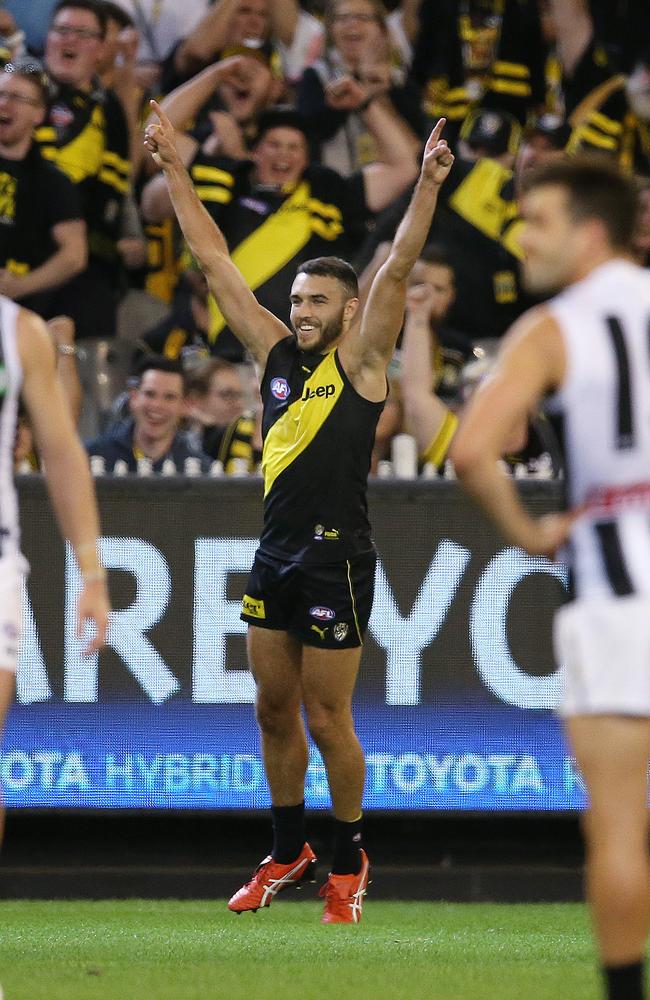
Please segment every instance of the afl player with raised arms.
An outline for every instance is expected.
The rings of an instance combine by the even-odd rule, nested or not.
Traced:
[[[637,212],[637,195],[633,182],[599,159],[548,163],[525,179],[522,199],[524,278],[529,290],[537,294],[561,291],[553,299],[521,317],[505,338],[496,372],[472,398],[450,450],[459,478],[493,518],[509,542],[534,555],[554,556],[563,543],[573,578],[572,599],[556,615],[554,629],[557,661],[565,667],[565,689],[560,707],[571,747],[588,788],[589,803],[585,818],[587,891],[608,1000],[640,1000],[644,996],[643,967],[650,914],[650,870],[648,850],[648,762],[650,754],[650,274],[632,262],[631,248]],[[533,519],[525,512],[512,482],[496,468],[508,437],[539,402],[560,418],[564,438],[569,512]]]
[[[368,859],[361,843],[361,806],[365,772],[364,757],[352,722],[351,701],[360,661],[361,647],[372,605],[375,559],[366,508],[366,485],[376,424],[387,394],[386,370],[402,325],[407,278],[426,240],[439,190],[454,160],[441,135],[445,120],[439,120],[427,143],[418,183],[387,260],[375,278],[360,325],[352,324],[359,305],[356,273],[344,260],[325,257],[300,264],[291,291],[291,336],[282,322],[261,307],[230,259],[224,237],[202,205],[176,152],[172,126],[154,102],[159,121],[147,126],[145,143],[164,171],[178,221],[228,324],[252,355],[262,375],[263,420],[264,528],[243,604],[242,618],[248,623],[248,654],[257,687],[256,708],[271,799],[274,837],[272,851],[228,904],[236,914],[269,905],[279,890],[309,878],[317,861],[305,837],[304,786],[309,754],[301,711],[326,766],[335,820],[334,860],[324,888],[324,923],[359,923],[368,879]]]

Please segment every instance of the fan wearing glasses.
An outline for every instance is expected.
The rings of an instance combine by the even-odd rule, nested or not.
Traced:
[[[45,66],[56,86],[56,93],[50,101],[45,122],[35,132],[44,156],[55,163],[76,185],[81,198],[84,218],[88,227],[89,261],[87,270],[68,286],[58,308],[75,319],[78,337],[111,337],[115,331],[115,315],[121,289],[121,262],[118,245],[122,233],[123,219],[130,182],[129,133],[126,118],[120,102],[112,91],[101,88],[96,75],[104,53],[107,19],[104,8],[93,0],[60,0],[54,9],[45,47]]]
[[[43,159],[33,137],[35,129],[44,122],[49,94],[49,82],[40,64],[33,60],[23,58],[7,64],[0,73],[0,293],[44,315],[48,315],[55,291],[85,269],[87,261],[86,229],[77,192],[71,181],[53,165]]]

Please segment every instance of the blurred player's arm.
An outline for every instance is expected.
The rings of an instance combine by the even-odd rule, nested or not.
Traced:
[[[358,334],[347,339],[342,345],[339,352],[343,364],[358,391],[372,399],[381,399],[385,393],[385,371],[393,353],[403,320],[407,280],[414,264],[418,258],[428,235],[440,188],[451,168],[454,158],[441,134],[446,121],[441,118],[430,135],[425,150],[421,172],[408,208],[395,236],[388,258],[379,270],[373,282]]]
[[[149,123],[145,135],[145,145],[159,162],[163,169],[172,203],[189,249],[205,275],[209,288],[228,324],[259,365],[263,366],[273,345],[289,335],[285,325],[260,305],[230,257],[227,245],[222,233],[201,202],[187,171],[181,161],[175,148],[173,127],[156,102],[151,102],[159,118],[159,123]]]
[[[553,556],[566,539],[577,512],[533,518],[524,509],[512,479],[502,472],[497,463],[522,425],[547,393],[553,391],[562,383],[566,363],[563,342],[556,322],[541,308],[525,314],[513,327],[504,340],[494,371],[477,390],[462,415],[450,452],[458,477],[467,491],[477,500],[510,543],[519,546],[531,554]]]
[[[434,293],[430,286],[421,284],[408,289],[406,300],[406,312],[401,347],[401,384],[406,430],[415,437],[421,459],[436,466],[441,465],[445,458],[458,423],[457,418],[433,392],[433,381],[431,339],[431,312]]]
[[[29,416],[56,517],[62,533],[72,544],[83,579],[83,586],[77,606],[79,634],[84,620],[95,622],[96,634],[88,651],[99,649],[105,642],[109,605],[105,574],[98,557],[99,517],[86,453],[74,429],[71,415],[56,373],[55,352],[51,337],[44,322],[33,313],[21,309],[18,320],[18,347],[23,373],[23,397]]]

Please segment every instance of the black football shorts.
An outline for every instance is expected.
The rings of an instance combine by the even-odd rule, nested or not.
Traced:
[[[281,560],[258,551],[247,585],[240,618],[249,624],[268,629],[286,631],[306,645],[329,649],[361,647],[371,612],[374,593],[376,554],[372,551],[355,557],[348,561],[319,565],[295,563]]]

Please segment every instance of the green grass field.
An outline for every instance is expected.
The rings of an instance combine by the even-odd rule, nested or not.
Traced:
[[[307,900],[297,903],[278,899],[270,909],[237,917],[226,911],[224,902],[127,901],[113,902],[0,902],[0,978],[7,1000],[263,1000],[434,1000],[597,1000],[601,994],[585,910],[577,905],[516,905],[368,902],[361,926],[321,926],[321,904]]]

